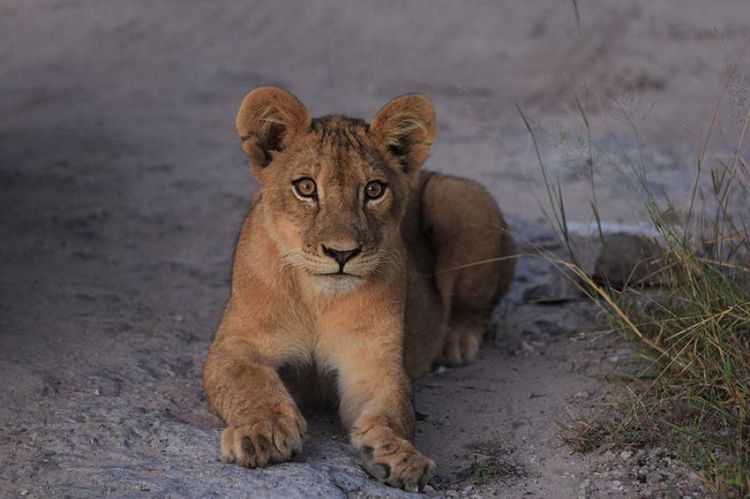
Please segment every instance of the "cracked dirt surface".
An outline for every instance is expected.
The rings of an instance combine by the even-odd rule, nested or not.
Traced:
[[[734,65],[749,38],[746,0],[715,1],[709,10],[699,0],[648,2],[578,1],[587,42],[582,48],[570,2],[381,2],[357,5],[332,2],[148,2],[108,3],[83,0],[0,1],[0,236],[0,474],[0,496],[67,496],[383,496],[401,494],[368,479],[356,463],[335,420],[326,414],[311,415],[312,435],[298,461],[256,472],[225,465],[218,461],[219,421],[206,410],[199,371],[227,295],[232,248],[254,187],[232,126],[237,104],[248,89],[261,84],[282,84],[298,95],[316,115],[337,112],[369,117],[389,98],[412,90],[428,94],[436,103],[440,133],[428,167],[481,180],[495,194],[523,240],[535,237],[531,228],[545,224],[537,200],[542,194],[535,157],[515,103],[539,124],[549,170],[563,180],[571,220],[590,222],[588,182],[581,173],[584,150],[574,96],[586,74],[593,118],[607,125],[593,139],[615,159],[637,156],[637,144],[621,121],[605,119],[608,104],[631,103],[649,143],[644,152],[654,186],[672,195],[687,190],[694,156],[727,76],[729,105],[746,99],[746,65]],[[498,313],[497,340],[488,342],[475,365],[434,373],[417,382],[418,444],[440,467],[427,494],[520,497],[632,496],[642,490],[628,486],[631,473],[639,481],[639,456],[572,455],[561,443],[555,425],[568,411],[594,408],[607,391],[596,375],[623,346],[609,342],[570,341],[593,324],[593,313],[581,301],[560,305],[527,303],[523,294],[549,272],[530,259],[522,268],[512,294]],[[634,222],[638,214],[625,173],[602,160],[603,217],[610,222]],[[728,133],[737,124],[730,108],[722,127]],[[665,495],[678,493],[676,484],[662,483]]]

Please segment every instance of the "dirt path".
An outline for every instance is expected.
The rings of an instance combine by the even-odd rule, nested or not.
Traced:
[[[539,273],[540,262],[523,261],[514,292],[506,301],[496,325],[497,335],[494,343],[486,344],[478,361],[467,367],[434,373],[418,383],[417,409],[426,414],[418,440],[429,454],[435,457],[440,469],[435,485],[442,492],[454,490],[461,495],[516,497],[576,497],[584,480],[591,475],[594,461],[590,456],[574,455],[561,441],[557,424],[568,422],[567,411],[583,411],[602,398],[604,390],[591,374],[605,364],[610,342],[593,345],[587,341],[571,342],[575,332],[594,322],[593,309],[581,301],[551,306],[523,303],[524,291],[532,287],[525,279]]]
[[[589,223],[588,181],[580,174],[585,151],[573,96],[585,73],[590,79],[592,121],[606,122],[601,102],[642,102],[650,117],[640,122],[652,145],[644,151],[654,185],[672,193],[687,189],[694,156],[720,90],[721,76],[748,40],[746,0],[716,1],[708,11],[700,0],[647,2],[581,1],[580,6],[588,44],[581,48],[569,2],[506,3],[425,1],[355,5],[332,2],[214,2],[191,5],[178,1],[113,3],[82,0],[0,3],[0,378],[0,495],[237,496],[383,494],[396,493],[365,479],[331,419],[322,417],[301,461],[261,471],[240,470],[217,462],[219,422],[207,411],[199,380],[200,368],[228,292],[229,266],[236,233],[254,187],[231,126],[238,102],[248,89],[261,84],[280,83],[299,95],[315,114],[338,112],[371,117],[385,101],[403,92],[422,91],[435,100],[441,132],[429,167],[480,179],[493,191],[524,237],[540,223],[538,166],[514,103],[537,121],[549,168],[563,180],[571,220]],[[543,272],[530,263],[528,274],[517,283],[497,346],[488,345],[475,365],[431,375],[418,383],[419,443],[441,466],[432,493],[551,497],[627,494],[634,463],[623,461],[615,476],[603,468],[621,458],[571,455],[559,440],[554,422],[565,419],[566,407],[585,409],[595,404],[603,388],[590,373],[607,364],[611,346],[568,341],[580,328],[563,326],[568,317],[587,318],[578,310],[524,303],[523,292]],[[632,222],[637,214],[624,173],[602,161],[603,216],[611,222]],[[637,156],[637,144],[622,123],[611,119],[594,140],[620,158]],[[735,68],[727,104],[746,97],[744,65]],[[728,136],[736,120],[728,108],[722,128]]]

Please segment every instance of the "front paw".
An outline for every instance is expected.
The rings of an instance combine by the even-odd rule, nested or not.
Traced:
[[[364,468],[376,479],[394,487],[401,488],[409,492],[417,492],[422,490],[436,469],[435,463],[414,448],[412,444],[404,439],[393,436],[372,447],[367,446],[362,448],[361,456]]]
[[[221,437],[221,445],[222,461],[227,462],[234,462],[240,465],[252,468],[264,467],[268,464],[287,461],[295,454],[301,452],[306,428],[306,422],[296,406],[292,403],[284,402],[270,407],[249,418],[246,422],[228,426],[224,430]]]

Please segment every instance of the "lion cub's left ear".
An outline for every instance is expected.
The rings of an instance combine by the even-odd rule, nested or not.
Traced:
[[[436,120],[433,105],[427,97],[416,94],[409,94],[397,98],[391,101],[382,108],[373,119],[370,126],[371,132],[377,142],[399,159],[405,172],[408,173],[420,167],[429,155],[430,149],[436,134]]]

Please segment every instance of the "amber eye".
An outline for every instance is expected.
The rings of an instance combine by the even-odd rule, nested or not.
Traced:
[[[308,177],[304,177],[294,181],[293,184],[295,192],[300,196],[304,198],[313,198],[313,199],[317,197],[317,188],[316,184],[314,180]]]
[[[382,197],[385,192],[387,185],[381,182],[377,181],[372,181],[367,184],[365,188],[365,192],[367,199],[372,200]]]

